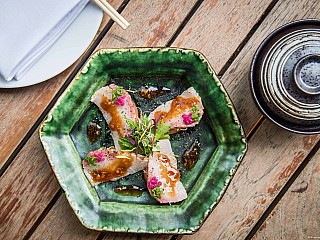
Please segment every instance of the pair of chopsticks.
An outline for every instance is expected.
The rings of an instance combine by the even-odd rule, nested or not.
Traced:
[[[106,13],[116,22],[124,29],[126,29],[129,25],[129,24],[114,8],[105,0],[91,0]]]

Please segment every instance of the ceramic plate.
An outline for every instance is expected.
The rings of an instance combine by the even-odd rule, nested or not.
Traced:
[[[320,133],[320,19],[303,19],[285,24],[268,35],[261,44],[254,55],[251,66],[251,87],[254,98],[258,106],[265,116],[278,125],[286,129],[297,133],[310,134],[316,134]]]
[[[189,234],[194,232],[198,229],[220,199],[236,170],[246,150],[246,141],[244,133],[232,104],[225,90],[205,58],[201,53],[192,50],[169,48],[135,48],[133,49],[104,49],[97,52],[92,56],[61,97],[43,122],[40,134],[42,142],[53,170],[63,189],[71,206],[83,225],[91,229],[121,232],[160,233]],[[184,185],[188,193],[188,198],[179,203],[161,205],[149,196],[148,192],[144,191],[140,197],[118,195],[114,190],[115,186],[134,185],[146,189],[142,171],[114,182],[100,184],[94,188],[90,185],[83,172],[81,161],[88,152],[102,146],[108,147],[113,145],[108,128],[97,107],[90,102],[91,95],[98,89],[111,83],[115,83],[133,91],[138,90],[145,86],[160,86],[170,88],[170,92],[152,100],[145,100],[135,93],[131,93],[132,98],[140,109],[145,112],[150,111],[160,104],[178,95],[190,86],[194,87],[202,98],[205,109],[205,113],[199,125],[191,129],[171,136],[171,142],[173,150],[178,156],[178,167],[181,173],[181,181]],[[186,170],[181,163],[181,157],[195,140],[199,141],[201,149],[199,160],[191,170]],[[98,141],[93,144],[89,142],[87,135],[87,127],[90,122],[95,122],[102,127],[102,132]]]
[[[69,27],[56,42],[37,62],[19,81],[14,80],[10,81],[7,81],[0,76],[0,88],[13,88],[29,86],[45,81],[53,77],[63,71],[77,60],[90,44],[96,34],[101,22],[103,14],[101,10],[93,3],[89,3]]]

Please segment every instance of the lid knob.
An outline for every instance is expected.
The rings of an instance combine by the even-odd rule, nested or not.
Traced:
[[[300,90],[308,94],[320,94],[320,55],[316,55],[310,54],[312,55],[307,55],[298,61],[294,68],[294,79],[296,84]]]

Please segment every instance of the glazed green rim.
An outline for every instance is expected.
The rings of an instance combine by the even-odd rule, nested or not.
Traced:
[[[87,62],[55,104],[42,124],[40,131],[40,138],[52,168],[72,208],[83,225],[90,229],[119,232],[180,234],[189,234],[197,231],[221,198],[232,178],[247,149],[247,144],[244,132],[232,103],[222,84],[219,80],[205,57],[199,52],[193,50],[177,48],[129,48],[125,49],[101,49],[91,56]],[[104,76],[93,81],[89,73],[104,71],[101,67],[102,56],[113,54],[149,54],[153,56],[169,54],[178,61],[185,61],[201,63],[201,69],[213,80],[209,86],[200,81],[191,83],[197,88],[204,87],[208,93],[205,102],[215,102],[217,107],[216,111],[209,111],[208,115],[212,125],[218,145],[196,183],[188,194],[188,198],[179,204],[173,205],[155,205],[113,202],[101,202],[95,189],[90,185],[83,172],[81,164],[81,159],[70,136],[70,131],[89,105],[91,95],[105,84],[105,78],[109,78],[106,70]],[[82,102],[73,102],[77,95],[84,91],[88,94],[82,95]],[[64,107],[72,105],[71,113]],[[215,178],[221,174],[222,178]]]

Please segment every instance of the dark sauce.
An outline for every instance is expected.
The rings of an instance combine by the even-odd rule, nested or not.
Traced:
[[[166,94],[170,92],[170,89],[163,87],[157,87],[149,86],[151,87],[146,86],[145,88],[138,91],[137,92],[139,96],[145,99],[150,100],[154,99],[158,97]]]
[[[87,136],[90,143],[92,144],[98,140],[101,134],[101,128],[98,124],[94,122],[90,122],[87,127]]]
[[[114,188],[114,192],[120,195],[129,196],[131,196],[140,197],[145,190],[145,189],[135,185],[121,185],[119,186],[115,186]]]
[[[189,171],[192,170],[199,159],[200,146],[198,140],[195,140],[193,144],[191,145],[190,149],[187,150],[182,157],[182,161],[183,167]]]

